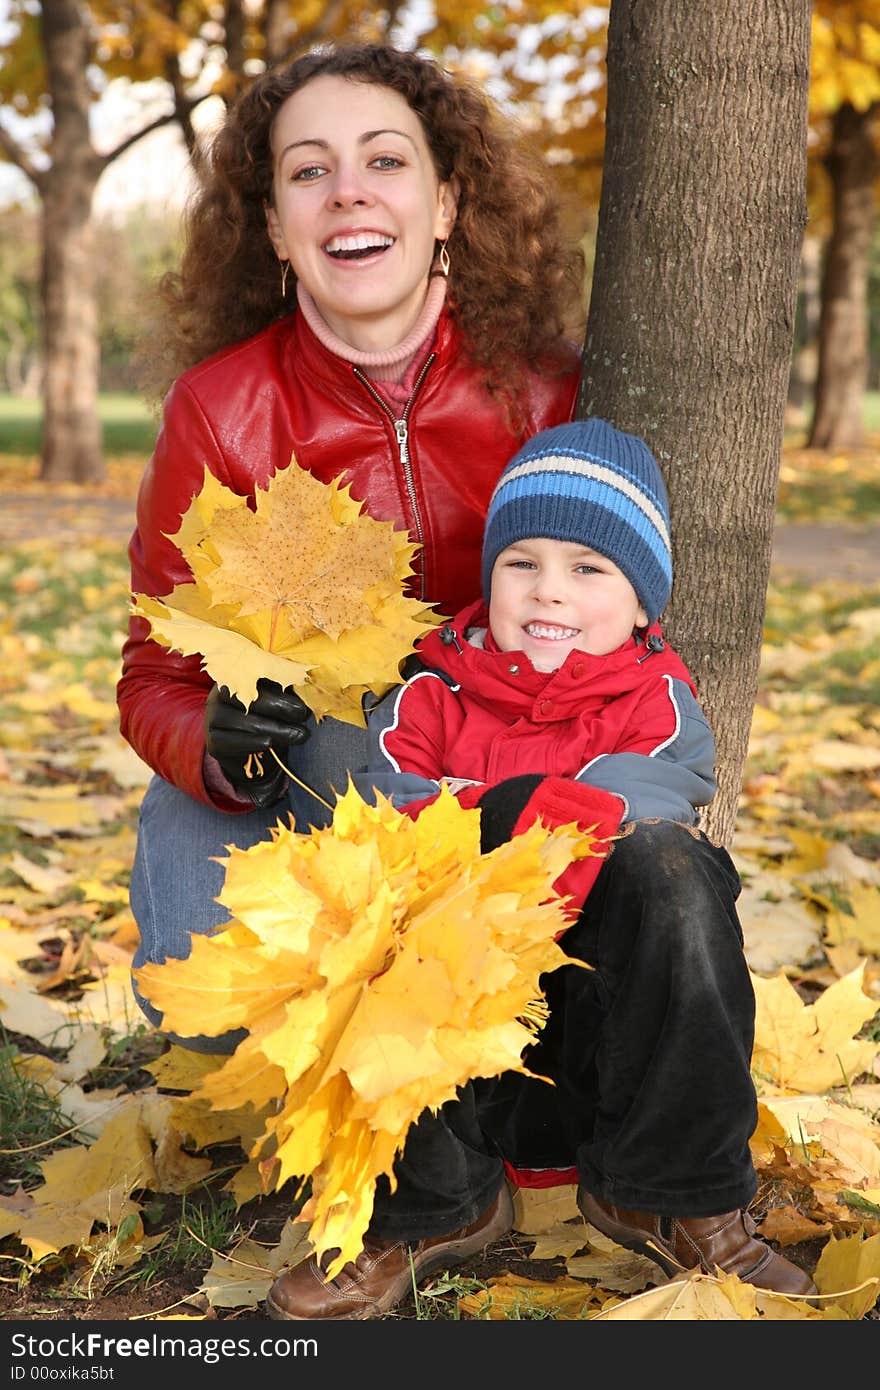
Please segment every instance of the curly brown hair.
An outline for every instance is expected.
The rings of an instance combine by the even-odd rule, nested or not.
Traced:
[[[185,216],[185,245],[179,272],[166,274],[159,287],[166,314],[161,334],[162,373],[154,373],[161,394],[180,371],[223,347],[251,336],[291,310],[295,276],[290,275],[285,302],[281,300],[278,262],[267,233],[265,207],[273,200],[272,126],[280,106],[311,79],[324,74],[387,87],[402,95],[422,122],[439,181],[457,180],[459,209],[450,242],[449,303],[463,331],[467,352],[484,374],[490,388],[515,401],[518,372],[525,363],[549,372],[557,368],[560,341],[583,297],[583,259],[579,247],[566,240],[562,225],[562,196],[540,154],[475,85],[428,59],[383,44],[353,43],[313,51],[258,77],[231,109],[197,169],[198,187]]]

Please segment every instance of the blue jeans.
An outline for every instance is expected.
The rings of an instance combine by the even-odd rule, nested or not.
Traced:
[[[208,933],[229,920],[229,912],[214,900],[222,889],[225,869],[214,857],[227,855],[230,845],[243,850],[266,838],[279,821],[287,827],[292,814],[298,832],[328,824],[332,813],[314,796],[291,781],[287,795],[274,806],[233,816],[191,798],[158,776],[153,776],[141,804],[137,845],[130,886],[130,904],[141,936],[132,967],[189,957],[191,935]],[[301,747],[289,750],[287,765],[328,803],[334,804],[334,790],[341,794],[347,789],[348,770],[356,771],[366,764],[366,731],[330,718],[313,725],[311,736]],[[199,1052],[230,1053],[244,1033],[241,1029],[214,1037],[166,1032],[171,1041]],[[162,1013],[141,995],[133,981],[134,996],[145,1015],[156,1027],[162,1028]]]

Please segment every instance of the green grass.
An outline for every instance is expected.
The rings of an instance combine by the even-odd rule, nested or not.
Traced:
[[[880,391],[868,391],[864,397],[863,417],[866,430],[870,433],[880,433]]]
[[[59,1148],[71,1146],[76,1141],[69,1133],[72,1123],[56,1098],[48,1092],[36,1074],[31,1074],[24,1068],[22,1055],[0,1024],[0,1112],[4,1142],[0,1155],[0,1191],[9,1190],[19,1181],[27,1187],[35,1184],[41,1176],[40,1161]]]
[[[237,1218],[236,1200],[228,1193],[214,1194],[206,1184],[199,1194],[182,1197],[179,1217],[165,1232],[161,1243],[147,1252],[134,1270],[119,1276],[111,1250],[103,1283],[116,1289],[128,1284],[135,1290],[145,1290],[164,1277],[185,1270],[207,1269],[215,1252],[226,1254],[246,1234]],[[160,1220],[164,1214],[162,1201],[157,1198],[155,1212]],[[126,1234],[123,1230],[119,1244],[123,1244]],[[144,1214],[149,1221],[151,1210],[146,1209]]]
[[[148,454],[152,451],[157,430],[157,420],[145,401],[134,394],[106,393],[99,397],[99,412],[103,427],[105,447],[108,453],[125,454],[129,453]],[[39,398],[27,398],[0,393],[0,454],[33,455],[39,452],[41,435],[42,403]]]

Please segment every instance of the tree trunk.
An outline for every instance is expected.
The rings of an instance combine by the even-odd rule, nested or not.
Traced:
[[[91,145],[88,121],[90,98],[85,71],[91,56],[87,18],[76,0],[56,0],[40,7],[53,117],[52,161],[42,180],[43,219],[42,303],[45,362],[44,411],[40,477],[52,481],[95,481],[105,477],[101,430],[97,408],[99,372],[95,270],[91,221],[92,200],[101,165]]]
[[[226,67],[223,97],[227,107],[231,107],[247,85],[245,73],[246,50],[245,41],[245,17],[243,0],[226,0],[224,20],[224,44],[226,52]]]
[[[193,102],[186,94],[186,82],[181,70],[181,54],[176,49],[168,52],[164,62],[165,77],[171,89],[176,121],[181,131],[188,153],[195,164],[199,157],[198,141],[192,118]],[[169,18],[176,24],[181,23],[180,17],[183,6],[183,0],[173,0],[169,12]]]
[[[289,12],[288,0],[266,0],[263,17],[264,50],[267,67],[272,67],[279,63],[287,56],[290,49],[292,24]]]
[[[868,261],[874,222],[874,185],[880,165],[872,138],[871,126],[876,106],[862,113],[844,104],[833,117],[831,146],[825,162],[833,187],[833,225],[827,248],[823,278],[815,409],[809,440],[810,447],[826,449],[856,447],[864,442],[863,401],[868,372]]]
[[[788,410],[788,423],[801,428],[806,427],[815,394],[818,365],[818,350],[821,303],[821,276],[822,246],[819,238],[808,234],[804,238],[801,257],[799,283],[800,313],[800,330],[794,352],[789,387]]]
[[[595,265],[577,414],[601,416],[649,441],[665,474],[670,494],[675,575],[672,601],[663,621],[668,636],[691,668],[718,743],[719,791],[703,825],[718,843],[732,839],[757,685],[794,321],[799,255],[806,218],[807,103],[810,57],[810,0],[753,0],[749,5],[721,6],[714,0],[611,0],[609,33],[607,130]]]

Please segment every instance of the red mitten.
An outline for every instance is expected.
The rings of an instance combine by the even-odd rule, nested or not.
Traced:
[[[567,914],[574,920],[594,883],[621,823],[625,809],[623,799],[615,794],[566,778],[549,776],[542,779],[528,800],[513,828],[513,835],[522,833],[538,818],[549,830],[572,822],[594,842],[595,853],[582,859],[573,861],[553,883],[556,892],[569,899]]]

